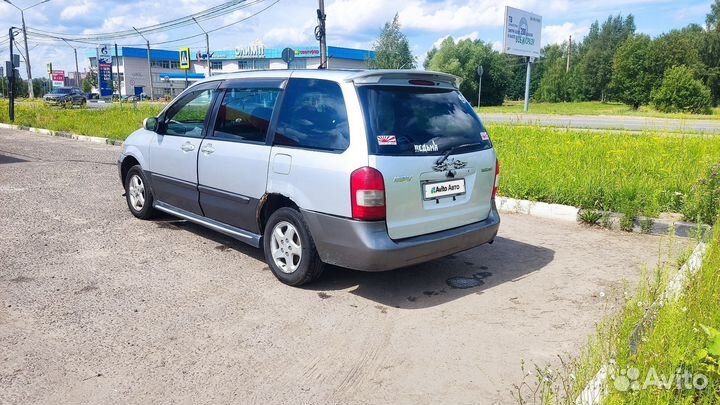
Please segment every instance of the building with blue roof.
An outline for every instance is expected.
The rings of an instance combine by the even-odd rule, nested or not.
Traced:
[[[186,86],[186,71],[180,68],[180,52],[175,50],[150,49],[150,69],[148,69],[148,56],[146,48],[118,47],[117,55],[112,47],[112,73],[113,87],[120,90],[120,95],[150,95],[150,83],[147,73],[152,72],[152,83],[155,97],[173,97],[181,92]],[[282,60],[283,48],[265,48],[260,42],[249,46],[226,50],[211,51],[209,57],[207,53],[191,50],[190,68],[187,72],[188,85],[211,75],[251,70],[286,69],[317,69],[320,64],[320,50],[318,46],[307,46],[293,47],[294,59],[288,64]],[[375,58],[375,52],[368,50],[328,46],[328,69],[366,69],[369,61]],[[97,58],[94,50],[87,53],[93,70],[97,70]]]

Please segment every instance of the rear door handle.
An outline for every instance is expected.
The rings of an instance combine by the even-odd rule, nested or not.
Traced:
[[[181,146],[181,150],[182,150],[185,152],[190,152],[194,150],[195,150],[195,146],[191,143],[190,142],[186,142]]]
[[[215,150],[212,144],[210,143],[206,144],[204,144],[200,150],[200,151],[206,155],[209,155],[215,152]]]

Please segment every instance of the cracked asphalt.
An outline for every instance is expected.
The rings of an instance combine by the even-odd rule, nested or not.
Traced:
[[[136,220],[127,210],[115,163],[119,147],[0,129],[0,403],[130,403],[295,403],[402,404],[514,402],[510,391],[522,380],[521,364],[553,364],[558,354],[577,353],[603,315],[615,306],[626,279],[632,286],[644,266],[653,266],[661,253],[685,243],[661,237],[607,231],[506,213],[496,243],[421,265],[386,273],[364,273],[331,267],[318,282],[305,288],[290,288],[275,280],[258,250],[214,232],[168,217],[152,222]],[[457,280],[477,285],[466,289],[450,288]]]

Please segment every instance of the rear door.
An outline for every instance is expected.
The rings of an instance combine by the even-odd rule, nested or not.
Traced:
[[[202,142],[198,159],[198,172],[200,203],[205,216],[258,234],[259,230],[256,218],[256,212],[260,199],[265,192],[271,146],[266,141],[273,112],[285,79],[271,79],[269,80],[248,80],[230,81],[223,85],[226,89],[217,110],[215,122],[207,136]]]
[[[371,166],[379,170],[384,178],[386,198],[386,218],[389,236],[395,240],[458,227],[487,219],[491,209],[491,197],[495,179],[496,156],[488,135],[472,107],[452,85],[432,81],[418,80],[393,81],[384,85],[381,79],[377,83],[358,85],[358,92],[365,115]]]

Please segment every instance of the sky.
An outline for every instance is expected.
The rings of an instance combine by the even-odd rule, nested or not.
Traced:
[[[427,51],[449,35],[456,39],[471,38],[489,42],[497,49],[501,48],[505,5],[536,13],[543,17],[542,44],[561,43],[571,35],[575,38],[583,38],[593,20],[603,20],[612,14],[634,14],[638,31],[652,36],[693,23],[703,24],[712,1],[706,0],[514,0],[508,1],[486,0],[326,0],[328,45],[370,49],[384,24],[398,13],[402,31],[407,35],[413,52],[421,64]],[[160,23],[197,12],[222,3],[227,0],[51,0],[25,12],[28,27],[51,32],[73,34],[113,32]],[[317,0],[279,0],[276,4],[243,22],[210,34],[210,46],[213,51],[246,47],[260,40],[266,47],[304,46],[317,44],[313,32],[316,22]],[[74,71],[73,49],[64,43],[41,43],[29,41],[33,77],[44,76],[46,62],[52,61],[55,69]],[[255,14],[277,0],[265,0],[260,4],[202,23],[207,31]],[[9,26],[21,26],[19,11],[2,0],[0,4],[0,44],[6,39]],[[180,29],[149,36],[151,44],[202,33],[198,27],[185,27]],[[152,48],[173,49],[189,46],[192,51],[205,47],[204,36]],[[90,65],[85,56],[91,45],[77,45],[81,72]],[[32,6],[40,0],[9,0],[21,8]],[[145,41],[138,37],[120,41],[119,45],[143,45]],[[8,45],[0,45],[0,61],[5,61],[9,58]],[[25,67],[21,66],[21,75],[25,78]]]

